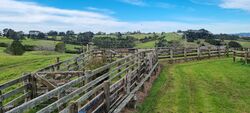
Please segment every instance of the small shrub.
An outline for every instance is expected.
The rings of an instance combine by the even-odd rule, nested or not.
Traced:
[[[6,43],[0,42],[0,47],[8,47],[8,44]]]
[[[229,47],[234,48],[242,48],[241,44],[235,41],[230,41],[228,44]]]
[[[65,53],[65,43],[61,42],[60,42],[58,43],[57,43],[55,47],[55,51],[63,53],[64,51]]]
[[[6,52],[13,55],[21,55],[25,53],[25,48],[21,43],[20,41],[16,40],[15,39],[7,49]]]

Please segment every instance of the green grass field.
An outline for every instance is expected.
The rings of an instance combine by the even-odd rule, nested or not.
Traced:
[[[157,41],[151,41],[144,43],[140,43],[136,44],[136,48],[154,48],[155,46],[155,42]]]
[[[250,48],[250,41],[239,41],[239,42],[242,46],[246,48]]]
[[[4,53],[5,48],[0,47],[0,84],[16,78],[23,75],[21,74],[27,72],[32,72],[39,69],[47,66],[56,62],[56,57],[60,57],[61,60],[64,60],[69,58],[73,55],[71,54],[65,54],[53,52],[45,51],[38,51],[26,52],[24,55],[20,56],[14,56]]]
[[[233,63],[231,58],[226,58],[224,59],[208,60],[202,61],[179,64],[173,65],[169,65],[162,63],[164,66],[160,75],[156,80],[153,85],[148,97],[145,100],[145,102],[138,106],[138,113],[250,113],[250,95],[250,65],[243,65],[242,62]]]
[[[44,40],[39,40],[29,39],[25,39],[27,40],[22,40],[22,44],[25,45],[29,45],[41,47],[52,48],[56,47],[55,46],[58,42],[59,41]],[[81,46],[69,44],[66,44],[66,49],[69,50],[74,50],[75,47],[81,47]],[[4,38],[0,37],[0,42],[7,43],[7,44],[11,44],[12,40],[7,38]]]

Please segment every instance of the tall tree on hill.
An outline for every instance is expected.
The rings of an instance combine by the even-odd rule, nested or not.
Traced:
[[[9,29],[7,35],[7,37],[13,39],[13,41],[10,46],[6,49],[6,52],[13,55],[21,55],[25,52],[25,48],[21,43],[19,40],[20,40],[22,36],[21,35],[23,34],[19,33],[18,33],[11,29]]]
[[[59,32],[58,35],[61,36],[65,36],[67,34],[64,32]]]
[[[9,29],[8,28],[4,28],[6,29],[3,29],[3,36],[6,36]]]
[[[167,47],[167,39],[166,41],[165,36],[163,36],[159,38],[157,43],[156,44],[157,47]]]
[[[50,30],[52,31],[50,31],[47,33],[49,37],[50,36],[57,36],[58,34],[58,32],[56,31]]]
[[[89,31],[90,32],[79,33],[77,36],[77,41],[84,45],[90,44],[88,43],[91,42],[93,37],[94,37],[94,33]]]
[[[71,36],[69,35],[74,35],[75,34],[73,30],[68,30],[67,32],[66,30],[66,35]]]
[[[204,29],[199,29],[201,30],[192,30],[184,31],[184,37],[182,38],[185,38],[186,37],[188,42],[193,42],[194,40],[201,39],[210,39],[214,38],[214,35],[210,32]]]

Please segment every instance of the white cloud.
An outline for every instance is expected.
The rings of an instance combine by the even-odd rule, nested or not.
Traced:
[[[55,7],[42,6],[38,4],[30,2],[22,2],[14,0],[0,0],[0,29],[7,28],[12,28],[16,30],[21,30],[25,31],[34,30],[40,30],[46,32],[50,30],[56,30],[60,31],[73,30],[77,32],[92,31],[96,32],[100,31],[109,32],[115,32],[119,31],[122,32],[139,30],[145,32],[170,32],[178,30],[195,29],[205,28],[215,33],[226,32],[226,33],[247,32],[250,28],[250,23],[212,23],[208,24],[196,23],[181,22],[167,21],[144,21],[130,22],[122,21],[110,16],[105,14],[88,11],[71,10],[65,9],[53,8]]]
[[[147,6],[148,4],[142,0],[119,0],[122,2],[134,5],[141,6]]]
[[[87,7],[86,9],[91,11],[103,13],[108,14],[114,14],[115,12],[111,10],[107,9],[98,8],[94,7]]]
[[[222,4],[221,2],[220,7],[230,9],[239,9],[243,10],[250,11],[250,0],[222,0]]]

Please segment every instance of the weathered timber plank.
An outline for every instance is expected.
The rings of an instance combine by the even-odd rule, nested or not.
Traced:
[[[3,100],[8,98],[14,95],[24,91],[26,89],[27,89],[28,84],[27,84],[25,85],[24,85],[15,89],[11,91],[1,95],[0,100],[0,101],[4,101]]]
[[[68,102],[70,100],[75,97],[79,94],[82,93],[91,87],[95,85],[106,78],[107,77],[109,76],[101,76],[96,79],[92,81],[91,81],[87,84],[73,92],[61,98],[55,102],[44,108],[37,112],[38,113],[49,113],[53,111],[57,108],[63,104]]]

